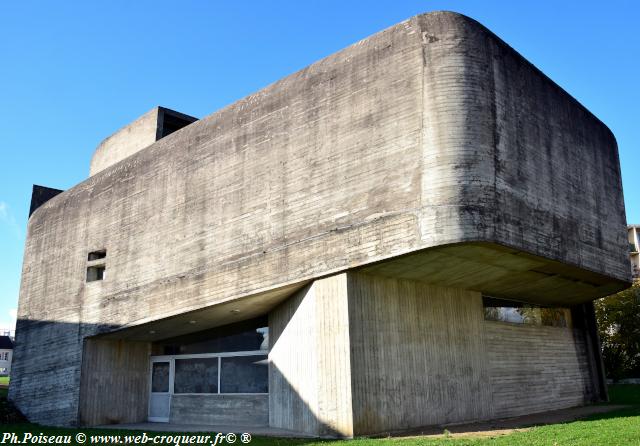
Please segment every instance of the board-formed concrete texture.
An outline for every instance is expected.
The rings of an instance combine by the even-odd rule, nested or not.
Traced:
[[[608,128],[573,98],[482,25],[457,13],[437,12],[417,16],[359,42],[165,137],[148,114],[97,148],[88,179],[43,203],[30,217],[24,259],[10,399],[34,422],[64,425],[143,421],[149,389],[143,371],[156,341],[266,315],[271,329],[268,419],[272,425],[319,435],[349,436],[436,423],[469,421],[570,406],[605,397],[590,301],[629,286],[625,214],[616,141]],[[517,326],[483,320],[482,295],[567,308],[583,316],[573,328]],[[121,355],[135,356],[122,377],[110,377],[103,368],[123,363]],[[98,262],[106,268],[104,279],[87,282],[87,270]],[[246,407],[247,400],[207,401],[206,407]],[[520,345],[534,352],[528,360],[515,361]],[[104,259],[88,261],[88,253],[105,250]],[[258,419],[267,420],[263,398]],[[174,403],[188,406],[188,397]],[[140,397],[132,404],[131,391]]]
[[[100,143],[93,156],[90,165],[90,176],[99,172],[149,146],[163,137],[197,120],[196,118],[161,107],[156,107],[151,110],[105,139]]]

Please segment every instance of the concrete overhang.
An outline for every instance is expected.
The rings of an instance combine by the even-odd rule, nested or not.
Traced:
[[[628,283],[585,269],[555,261],[516,249],[489,242],[468,242],[432,248],[388,259],[355,269],[361,272],[390,278],[414,280],[442,287],[462,288],[477,291],[490,296],[534,304],[565,307],[581,304],[616,292],[627,287]],[[282,287],[190,311],[153,320],[141,320],[96,336],[100,338],[152,342],[205,330],[266,315],[278,305],[310,282],[303,281]]]
[[[569,306],[585,303],[594,299],[606,296],[628,287],[630,283],[572,265],[552,260],[516,249],[489,242],[471,242],[443,246],[405,255],[390,260],[359,268],[361,272],[395,278],[416,280],[438,286],[469,289],[494,297],[542,305]]]
[[[278,305],[307,284],[307,281],[278,288],[246,297],[217,304],[159,319],[144,321],[137,321],[127,326],[114,328],[108,332],[94,337],[103,339],[153,342],[184,335],[254,318],[265,315]]]

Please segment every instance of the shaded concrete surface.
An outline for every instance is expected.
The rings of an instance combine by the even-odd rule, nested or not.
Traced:
[[[509,434],[514,432],[525,431],[535,426],[560,423],[572,422],[592,415],[604,413],[629,407],[625,405],[593,405],[557,410],[522,416],[481,422],[438,426],[430,426],[408,430],[380,433],[369,437],[415,437],[419,436],[434,437],[488,437]],[[287,438],[315,438],[315,437],[290,430],[263,426],[257,427],[230,425],[212,425],[192,424],[158,423],[147,422],[143,423],[119,424],[96,426],[96,428],[109,429],[119,429],[162,432],[191,432],[234,433],[238,434],[247,432],[252,435]],[[444,434],[445,428],[450,434]]]
[[[33,184],[33,186],[29,213],[29,217],[42,205],[57,195],[63,192],[63,190],[42,186],[37,185]]]
[[[516,417],[506,418],[481,422],[426,427],[400,431],[381,433],[371,437],[411,437],[416,436],[439,437],[488,437],[508,434],[520,431],[525,431],[535,426],[570,422],[585,418],[592,415],[599,414],[630,407],[626,405],[591,405],[544,412]],[[445,429],[450,434],[444,434]]]
[[[215,425],[191,424],[161,423],[145,422],[143,423],[117,424],[97,426],[94,428],[105,429],[118,429],[161,432],[190,432],[233,433],[239,434],[247,432],[253,435],[288,438],[315,438],[312,436],[303,434],[289,430],[264,426]]]

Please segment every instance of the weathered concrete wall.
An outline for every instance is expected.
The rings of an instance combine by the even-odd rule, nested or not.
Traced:
[[[594,396],[595,376],[591,375],[584,329],[511,324],[484,320],[481,293],[457,289],[434,287],[418,282],[349,273],[349,309],[354,430],[356,435],[428,425],[507,417],[575,406],[590,402]]]
[[[171,401],[170,422],[178,424],[198,424],[252,426],[267,426],[269,422],[269,395],[173,395]]]
[[[515,416],[581,405],[589,402],[593,396],[595,384],[589,372],[589,360],[583,330],[555,327],[516,325],[507,323],[486,321],[485,332],[493,412],[495,418]]]
[[[272,348],[270,354],[270,425],[315,435],[356,436],[425,426],[493,419],[580,405],[592,401],[597,378],[591,375],[584,329],[522,325],[485,321],[481,293],[461,289],[438,287],[415,281],[394,279],[353,272],[318,280],[281,305],[269,315]]]
[[[458,289],[436,287],[413,281],[391,279],[361,274],[349,274],[349,328],[351,343],[351,360],[354,434],[359,435],[404,429],[414,427],[487,419],[492,416],[490,377],[485,358],[484,320],[480,293]]]
[[[56,416],[36,416],[33,420],[65,425],[77,411],[77,390],[33,399],[30,392],[49,386],[78,389],[82,338],[107,330],[173,315],[446,243],[484,240],[517,248],[599,272],[623,285],[629,274],[625,256],[624,215],[616,143],[607,128],[537,70],[476,22],[453,13],[432,13],[409,20],[347,48],[141,150],[45,203],[30,218],[25,253],[19,312],[25,334],[17,333],[16,363],[39,384],[30,389],[27,377],[12,384],[11,395],[23,412],[39,414],[55,404],[69,408]],[[40,368],[38,332],[28,333],[30,324],[71,324],[68,329],[56,331],[56,345],[65,346],[70,373],[64,378]],[[106,248],[107,280],[84,284],[87,251]]]
[[[86,339],[82,361],[82,378],[80,392],[80,424],[87,426],[109,424],[146,422],[148,413],[149,369],[149,359],[151,352],[151,344],[142,342],[111,341],[94,339]]]
[[[269,365],[269,420],[271,426],[319,436],[342,436],[349,437],[353,435],[351,397],[351,381],[349,335],[347,273],[316,281],[299,292],[269,314],[270,341]]]
[[[197,118],[162,107],[154,107],[154,108],[102,141],[95,150],[90,166],[90,176],[116,164],[126,158],[144,149],[160,139],[196,121]]]
[[[78,408],[82,339],[79,335],[79,324],[66,322],[41,322],[18,319],[16,329],[16,347],[14,351],[11,380],[9,390],[9,399],[15,402],[25,416],[33,422],[63,425],[75,425],[78,420]]]
[[[420,221],[422,238],[437,244],[476,240],[492,241],[629,281],[628,273],[624,269],[624,231],[625,219],[619,162],[616,141],[609,129],[564,91],[489,31],[462,16],[441,13],[420,16],[425,62],[424,78],[423,171],[421,193],[423,198]]]
[[[98,146],[92,158],[90,166],[90,176],[94,175],[156,142],[159,138],[158,129],[159,107],[154,108],[102,141]]]

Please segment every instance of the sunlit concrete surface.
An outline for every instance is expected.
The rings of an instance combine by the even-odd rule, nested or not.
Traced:
[[[625,214],[616,141],[609,129],[572,97],[481,24],[454,12],[422,14],[386,29],[199,120],[159,107],[104,140],[95,152],[88,179],[32,207],[25,248],[10,398],[31,421],[55,425],[96,425],[143,422],[150,416],[150,357],[166,355],[164,341],[185,336],[205,337],[261,318],[269,332],[269,346],[259,349],[268,364],[268,394],[229,397],[216,394],[195,398],[209,409],[197,416],[249,417],[248,406],[271,426],[313,435],[346,437],[425,425],[476,421],[573,406],[606,399],[591,301],[629,286],[630,280]],[[486,320],[486,298],[550,307],[561,312],[563,326],[538,326]],[[167,386],[165,420],[196,412]],[[167,382],[175,382],[173,355],[167,362]]]

